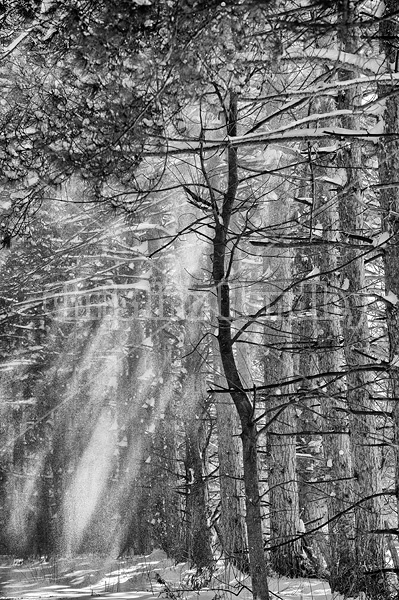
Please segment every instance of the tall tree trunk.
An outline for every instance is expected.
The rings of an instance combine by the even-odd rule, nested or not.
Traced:
[[[219,529],[222,547],[226,560],[244,572],[248,572],[248,562],[244,515],[241,498],[243,492],[241,454],[239,435],[239,421],[236,409],[229,395],[220,395],[216,399],[219,474],[220,490],[220,514]],[[219,354],[217,343],[213,343],[213,361],[214,381],[216,388],[226,387],[226,381],[222,374]]]
[[[297,294],[297,307],[300,317],[294,320],[294,347],[298,348],[295,372],[304,377],[303,383],[297,391],[298,403],[297,447],[299,451],[297,458],[297,473],[300,516],[306,535],[303,540],[303,549],[307,557],[307,570],[314,575],[324,575],[328,557],[328,542],[326,533],[327,527],[323,525],[327,518],[327,506],[325,492],[321,483],[324,477],[323,422],[321,400],[309,377],[316,374],[318,369],[317,353],[314,352],[317,336],[317,317],[312,302],[314,295],[308,283],[304,282]],[[311,256],[308,252],[304,257],[298,255],[296,259],[297,271],[307,273]]]
[[[364,293],[366,288],[363,257],[359,255],[358,251],[350,248],[342,248],[341,259],[345,266],[341,269],[342,281],[348,289],[342,293],[344,301],[344,313],[342,323],[345,361],[348,372],[346,379],[353,472],[354,500],[357,504],[355,510],[355,552],[358,568],[356,585],[353,592],[366,591],[372,598],[380,594],[382,583],[376,575],[375,571],[384,567],[384,541],[381,533],[372,533],[382,528],[381,484],[380,473],[380,453],[377,445],[375,405],[370,396],[371,381],[368,372],[356,368],[368,362],[365,355],[369,353],[369,334],[366,309],[367,298]],[[363,219],[364,209],[360,191],[361,148],[355,140],[351,147],[342,151],[341,159],[348,173],[347,191],[341,194],[339,203],[340,225],[344,233],[364,235]],[[352,123],[345,123],[343,127],[356,128],[351,118]],[[373,573],[367,576],[369,569]]]
[[[301,552],[300,543],[297,538],[299,530],[299,511],[296,466],[296,409],[293,402],[292,386],[275,387],[275,392],[267,399],[266,408],[268,412],[266,430],[269,471],[268,480],[270,512],[270,553],[272,566],[279,574],[295,577],[302,573],[303,562]],[[265,344],[268,352],[264,355],[265,384],[277,384],[281,381],[285,381],[293,376],[294,363],[291,349],[292,345],[292,324],[291,320],[292,300],[292,291],[284,293],[282,298],[274,305],[273,310],[276,314],[270,324],[266,321],[265,330]],[[290,249],[281,254],[281,249],[270,248],[264,270],[268,268],[273,272],[272,293],[270,300],[291,284],[292,278],[291,266],[292,258]],[[269,205],[269,223],[278,229],[278,223],[287,221],[290,207],[286,199],[280,197]]]
[[[314,575],[324,576],[329,554],[328,545],[327,525],[323,525],[327,520],[327,508],[326,495],[322,483],[325,474],[324,461],[322,403],[313,379],[318,372],[318,356],[316,351],[318,331],[317,314],[315,301],[318,283],[305,280],[312,269],[313,252],[311,248],[302,248],[297,251],[294,259],[295,277],[299,274],[306,278],[295,290],[293,318],[293,346],[296,351],[294,371],[305,378],[297,390],[298,405],[297,446],[297,468],[299,503],[301,528],[306,534],[303,539],[303,550],[307,557],[308,569],[313,571]],[[298,212],[299,233],[306,237],[309,233],[309,206],[299,205]],[[304,166],[303,171],[303,183],[298,190],[298,197],[310,197],[312,191],[309,185],[309,166]]]
[[[224,395],[216,399],[216,405],[218,444],[219,477],[220,489],[220,515],[218,531],[226,560],[244,572],[248,572],[249,568],[246,533],[245,528],[245,496],[242,475],[241,445],[239,437],[240,424],[237,412],[231,397]],[[238,369],[245,388],[250,387],[252,382],[248,359],[247,347],[242,340],[235,350],[235,355]],[[217,387],[226,387],[226,380],[223,373],[218,347],[217,340],[213,337],[213,362],[214,382]],[[239,279],[240,274],[234,271],[235,289],[232,295],[235,315],[245,314],[243,288]],[[237,248],[235,263],[242,257],[242,252]],[[237,329],[243,323],[239,320],[235,320]]]
[[[246,522],[252,591],[255,599],[269,600],[266,562],[263,546],[262,525],[258,473],[257,443],[258,437],[253,405],[243,387],[233,350],[233,338],[231,325],[230,294],[228,263],[228,238],[229,226],[236,197],[238,178],[237,149],[232,146],[227,149],[228,179],[227,188],[224,194],[221,213],[215,201],[213,203],[215,218],[212,257],[212,277],[217,293],[219,311],[218,318],[218,345],[224,373],[230,394],[240,419],[243,457],[244,484],[246,500]],[[227,128],[227,136],[237,136],[237,96],[231,92],[228,111]],[[214,190],[210,190],[212,197]]]
[[[392,406],[394,430],[393,446],[395,453],[395,488],[397,505],[399,510],[399,187],[398,183],[399,163],[399,108],[397,80],[379,86],[379,94],[385,101],[384,122],[384,136],[381,136],[379,146],[379,174],[381,187],[379,191],[379,198],[381,210],[382,230],[390,236],[383,246],[383,256],[385,275],[386,312],[389,346],[389,383],[392,396]],[[388,72],[398,72],[399,23],[397,21],[397,4],[395,0],[385,0],[385,14],[380,26],[381,48],[385,55],[385,59]]]
[[[194,348],[186,346],[189,353],[184,362],[184,366],[187,372],[183,382],[182,410],[185,429],[185,443],[186,453],[185,457],[186,477],[186,547],[189,563],[198,569],[212,568],[213,558],[211,542],[211,534],[207,511],[207,485],[204,472],[205,435],[204,420],[206,408],[207,397],[203,355],[196,349],[200,336],[191,331],[188,324],[187,337]]]
[[[339,289],[338,277],[336,273],[338,254],[336,250],[327,248],[316,255],[315,262],[321,273],[319,287],[315,294],[318,317],[318,351],[320,372],[326,374],[321,381],[325,382],[320,391],[326,430],[323,437],[326,483],[330,556],[328,562],[330,586],[332,590],[345,594],[351,593],[356,572],[356,565],[353,542],[354,536],[352,465],[347,410],[345,383],[327,374],[340,371],[343,360],[341,345],[340,313],[336,293],[329,290]],[[311,177],[313,185],[313,223],[321,225],[325,240],[335,240],[337,235],[338,213],[335,198],[326,190],[324,184],[316,184],[319,175],[326,175],[327,169],[321,166],[317,169],[311,167]]]
[[[356,581],[353,592],[365,591],[371,598],[380,597],[383,582],[376,572],[384,567],[384,540],[382,535],[374,532],[382,528],[382,519],[380,465],[380,452],[376,445],[376,417],[372,412],[375,408],[370,392],[371,381],[368,372],[352,368],[366,364],[370,337],[367,318],[367,304],[364,258],[358,250],[346,245],[341,250],[342,297],[344,301],[342,327],[345,360],[348,373],[346,378],[353,471],[354,500],[357,504],[355,510],[355,556],[357,567]],[[338,153],[337,166],[346,172],[345,190],[340,191],[338,200],[341,235],[366,235],[364,219],[365,209],[362,191],[362,149],[359,140],[354,140],[349,144],[344,145]],[[356,9],[351,0],[344,0],[341,4],[341,16],[340,42],[344,51],[354,53],[358,50],[354,25],[356,21]],[[361,105],[360,91],[356,88],[349,88],[339,98],[338,109],[352,109]],[[343,128],[355,130],[360,128],[359,117],[352,115],[341,117]],[[346,69],[339,72],[340,80],[356,78],[357,72]]]

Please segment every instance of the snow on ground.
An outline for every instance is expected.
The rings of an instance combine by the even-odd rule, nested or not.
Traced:
[[[219,568],[208,588],[193,592],[191,578],[193,574],[184,563],[176,565],[159,550],[148,556],[137,556],[125,559],[101,558],[97,556],[84,556],[71,559],[61,558],[47,562],[42,561],[11,561],[5,558],[0,568],[0,599],[36,600],[49,598],[82,600],[86,598],[140,600],[160,599],[171,600],[251,600],[248,578],[238,578],[238,573],[232,568]],[[327,582],[314,579],[304,579],[270,578],[269,583],[272,600],[341,600],[341,596],[331,593]]]

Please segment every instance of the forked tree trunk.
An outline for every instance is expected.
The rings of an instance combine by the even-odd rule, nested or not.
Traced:
[[[243,387],[233,350],[233,338],[231,326],[230,291],[228,280],[228,238],[229,226],[236,197],[238,178],[237,150],[231,146],[227,150],[228,175],[227,188],[224,194],[221,212],[213,199],[213,206],[215,218],[212,258],[212,277],[218,297],[218,345],[224,373],[229,391],[240,419],[243,456],[244,485],[246,501],[246,522],[252,591],[255,599],[269,600],[269,596],[265,557],[263,545],[262,525],[258,473],[257,445],[258,435],[253,406]],[[237,96],[232,92],[228,111],[227,136],[237,136]]]

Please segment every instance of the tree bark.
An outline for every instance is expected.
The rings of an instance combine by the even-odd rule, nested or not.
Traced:
[[[272,567],[281,575],[296,577],[302,574],[303,562],[300,542],[297,538],[299,530],[299,509],[296,464],[296,443],[297,417],[292,386],[277,388],[267,399],[266,406],[268,413],[266,419],[266,433],[269,468],[268,480],[270,511],[270,554]],[[292,291],[287,291],[273,307],[274,316],[273,321],[265,325],[264,336],[267,352],[264,357],[264,382],[277,384],[293,376],[294,363],[292,352],[292,323],[291,319],[292,303]],[[291,263],[293,258],[289,249],[282,253],[277,249],[269,248],[268,259],[264,259],[264,272],[268,269],[273,272],[273,280],[270,287],[272,294],[266,298],[266,303],[272,300],[292,283]],[[281,197],[269,203],[268,220],[272,226],[289,220],[290,205],[285,196],[285,188]]]
[[[371,532],[382,529],[382,520],[380,464],[380,451],[376,446],[376,415],[361,414],[376,408],[370,396],[371,379],[367,371],[351,371],[351,367],[365,365],[367,361],[363,353],[368,354],[370,336],[367,317],[367,302],[364,258],[359,250],[346,246],[341,249],[341,260],[343,264],[341,271],[342,283],[341,295],[344,303],[342,325],[345,360],[348,372],[346,379],[353,472],[354,501],[358,502],[367,496],[371,499],[357,504],[355,510],[355,556],[357,571],[353,593],[365,592],[372,598],[380,597],[384,580],[374,573],[385,566],[384,540],[383,535]],[[366,235],[364,217],[366,208],[361,190],[363,186],[362,175],[362,150],[360,141],[354,139],[350,145],[346,144],[338,151],[337,166],[346,173],[345,189],[339,192],[338,203],[341,235]],[[355,54],[358,49],[355,25],[357,15],[355,7],[351,0],[344,0],[341,4],[341,16],[342,27],[339,31],[339,41],[343,50]],[[361,106],[360,90],[352,87],[339,96],[338,109],[352,109]],[[342,127],[354,130],[360,129],[360,118],[354,115],[341,117]],[[356,72],[349,69],[343,69],[339,71],[339,80],[356,78]],[[369,576],[366,571],[373,571]]]
[[[242,476],[241,451],[239,435],[240,425],[236,409],[229,395],[220,395],[216,400],[217,429],[220,494],[220,530],[222,547],[227,561],[236,566],[243,572],[248,572],[247,544],[246,539],[243,504],[241,498],[244,494]],[[217,387],[226,387],[226,381],[220,372],[220,359],[217,344],[213,344],[213,359],[214,381]]]
[[[379,175],[381,187],[379,195],[382,231],[389,234],[389,239],[383,249],[383,258],[385,274],[385,294],[392,299],[386,302],[386,313],[389,347],[389,384],[392,400],[393,423],[394,427],[393,446],[395,454],[395,488],[397,505],[399,509],[399,299],[399,186],[397,185],[399,169],[399,105],[397,93],[397,84],[393,82],[379,86],[379,94],[385,101],[384,122],[384,136],[380,137],[378,152],[379,162]],[[380,29],[381,48],[384,53],[388,72],[398,72],[398,54],[399,26],[396,16],[388,17],[397,13],[397,4],[395,0],[386,0],[384,18],[381,22]]]
[[[199,335],[191,331],[187,323],[188,332],[188,338],[194,347],[189,349],[189,354],[183,363],[187,372],[183,382],[183,395],[181,404],[185,429],[185,443],[186,453],[185,457],[186,479],[186,548],[189,562],[199,570],[205,568],[212,569],[213,558],[211,542],[211,535],[207,511],[207,484],[204,475],[204,464],[205,440],[204,423],[206,396],[205,378],[201,370],[204,360],[200,353],[194,349],[199,341]]]
[[[262,526],[258,475],[257,441],[258,436],[253,406],[242,386],[233,350],[233,339],[231,327],[230,290],[228,279],[228,241],[227,236],[238,185],[237,150],[231,145],[227,151],[228,175],[227,188],[224,194],[221,214],[215,201],[213,206],[215,216],[212,258],[212,278],[216,289],[218,301],[218,345],[224,373],[230,394],[240,419],[243,456],[244,486],[246,499],[246,522],[250,571],[252,582],[252,592],[255,599],[269,600],[269,596],[265,557],[263,545]],[[231,92],[228,112],[227,127],[227,136],[237,136],[237,96]]]
[[[321,389],[320,398],[325,426],[327,432],[323,437],[326,501],[327,499],[329,547],[330,555],[328,561],[330,589],[345,594],[350,594],[352,590],[357,568],[353,544],[354,532],[352,465],[345,385],[342,381],[327,376],[322,379],[325,383]],[[321,251],[315,258],[315,264],[321,270],[320,281],[315,283],[314,294],[316,302],[318,333],[317,339],[319,368],[322,373],[336,372],[340,370],[344,358],[341,346],[341,333],[339,298],[333,290],[339,289],[340,283],[336,272],[338,261],[338,252],[334,249]],[[324,239],[335,239],[337,234],[338,212],[335,199],[322,183],[317,183],[319,175],[328,173],[327,167],[311,168],[311,177],[313,184],[313,221],[321,223]]]
[[[329,553],[328,551],[327,528],[322,526],[327,517],[327,506],[325,492],[320,484],[324,476],[323,420],[321,402],[318,394],[308,377],[317,373],[317,357],[313,350],[316,344],[317,334],[317,317],[312,302],[313,296],[306,281],[296,296],[298,301],[297,309],[305,314],[305,318],[294,320],[294,339],[299,347],[295,370],[305,378],[303,383],[297,391],[298,401],[297,449],[299,450],[297,457],[297,473],[300,517],[306,535],[303,540],[303,549],[307,556],[307,571],[311,574],[324,577]],[[298,255],[296,259],[297,271],[302,272],[307,272],[311,259],[310,253],[306,253],[304,257]]]
[[[341,292],[344,301],[342,327],[345,360],[348,372],[346,379],[349,416],[349,423],[353,468],[354,501],[358,502],[367,496],[371,498],[356,505],[355,512],[355,554],[358,567],[355,592],[363,591],[374,597],[380,594],[382,582],[375,576],[375,571],[384,567],[384,536],[371,532],[382,529],[382,520],[380,464],[380,450],[375,445],[377,440],[375,415],[362,413],[376,409],[375,405],[370,396],[371,379],[367,371],[350,371],[353,366],[365,365],[368,361],[363,353],[369,354],[369,334],[365,291],[366,287],[363,258],[357,250],[348,248],[341,251],[341,259],[345,266],[341,269],[342,281],[347,281],[348,289]],[[340,224],[342,231],[360,235],[364,234],[363,214],[364,208],[361,198],[359,176],[361,168],[361,150],[356,140],[350,149],[343,149],[341,159],[348,173],[347,192],[341,194],[339,204]],[[353,122],[342,126],[356,128]],[[373,571],[373,575],[367,576],[367,570]]]

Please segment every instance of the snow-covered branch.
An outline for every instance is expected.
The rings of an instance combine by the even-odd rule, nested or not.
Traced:
[[[265,132],[233,137],[224,138],[219,140],[200,141],[186,140],[167,140],[167,146],[164,150],[143,152],[145,157],[158,156],[173,156],[187,154],[196,154],[201,151],[206,152],[212,151],[230,146],[239,147],[263,145],[284,142],[308,142],[314,140],[319,140],[328,137],[345,140],[356,139],[375,143],[383,134],[382,128],[359,129],[355,130],[339,127],[325,127],[308,129],[294,128],[287,126],[286,128]],[[331,113],[330,116],[341,111],[336,111],[336,113]]]
[[[337,49],[309,47],[307,50],[299,51],[292,49],[287,49],[283,55],[282,60],[299,62],[310,61],[322,62],[323,64],[330,63],[339,66],[349,67],[362,73],[379,75],[386,72],[385,61],[383,57],[369,57],[358,54],[352,54],[348,52],[344,52]]]

